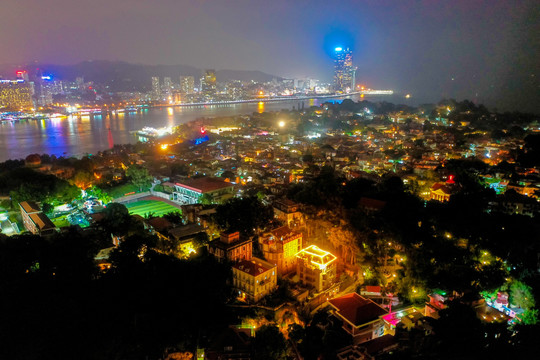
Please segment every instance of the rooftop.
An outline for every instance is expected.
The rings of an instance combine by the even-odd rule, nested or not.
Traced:
[[[363,297],[356,293],[351,293],[328,301],[337,310],[337,314],[355,326],[360,326],[370,322],[376,320],[381,316],[387,313],[387,310],[386,310],[371,300]]]
[[[184,238],[189,237],[202,232],[205,231],[203,227],[197,224],[187,224],[189,225],[185,225],[170,229],[168,232],[171,236],[178,240],[182,240]]]
[[[320,270],[324,269],[331,263],[337,259],[334,255],[327,251],[323,250],[318,247],[314,245],[310,245],[309,247],[303,249],[295,255],[297,257],[309,261],[311,265],[317,266]]]
[[[297,237],[301,234],[292,230],[287,226],[286,225],[272,230],[264,235],[264,238],[266,238],[266,240],[270,240],[273,236],[273,240],[282,241],[285,243],[292,240],[297,238]]]
[[[24,201],[19,204],[27,214],[39,212],[41,211],[41,209],[37,203],[32,201]]]
[[[159,231],[163,231],[172,227],[173,227],[173,224],[165,218],[163,217],[155,217],[148,220],[147,221],[148,224],[152,226],[155,230]]]
[[[431,191],[435,192],[439,192],[445,194],[451,195],[454,192],[452,188],[446,184],[445,183],[437,182],[439,183],[435,183],[431,188]]]
[[[230,187],[234,187],[234,185],[228,182],[222,180],[218,178],[206,177],[202,177],[200,178],[192,178],[184,180],[182,182],[178,182],[174,185],[180,186],[200,193],[210,192]]]
[[[40,213],[34,213],[30,214],[30,217],[32,221],[36,224],[40,231],[48,230],[56,228],[56,227],[48,217],[43,213],[39,212]]]
[[[243,260],[232,266],[245,273],[249,274],[253,276],[257,276],[271,270],[275,268],[276,266],[257,258],[253,258],[249,261],[247,260]]]

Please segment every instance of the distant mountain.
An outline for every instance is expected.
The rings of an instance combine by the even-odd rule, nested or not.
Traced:
[[[71,81],[80,76],[84,77],[85,81],[92,81],[96,83],[108,85],[112,91],[148,91],[151,87],[151,77],[158,75],[161,79],[166,76],[172,78],[173,82],[179,82],[179,76],[194,76],[197,82],[204,70],[192,66],[182,65],[146,65],[115,61],[100,61],[86,61],[72,65],[34,64],[25,66],[5,65],[0,65],[0,74],[7,78],[14,77],[15,71],[23,68],[28,70],[30,75],[36,74],[38,69],[45,74],[52,74],[54,78]],[[246,81],[253,80],[259,82],[270,81],[274,78],[282,79],[259,71],[225,70],[217,70],[217,81],[237,80]]]

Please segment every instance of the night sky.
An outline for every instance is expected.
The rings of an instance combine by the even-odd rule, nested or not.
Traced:
[[[0,22],[0,64],[13,63],[25,64],[35,60],[44,63],[68,64],[90,59],[119,60],[147,64],[186,64],[203,68],[256,70],[287,77],[310,77],[330,81],[332,73],[331,49],[336,46],[353,47],[355,54],[354,62],[358,69],[358,82],[377,89],[393,89],[401,93],[410,93],[418,101],[438,101],[443,97],[466,98],[504,109],[540,111],[540,1],[498,0],[485,1],[465,0],[443,1],[352,1],[255,0],[247,1],[225,0],[218,1],[198,0],[1,0],[2,18]]]

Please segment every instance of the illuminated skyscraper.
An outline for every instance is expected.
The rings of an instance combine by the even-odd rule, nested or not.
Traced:
[[[334,82],[334,87],[335,91],[346,92],[347,90],[354,91],[355,81],[355,73],[356,69],[354,68],[352,63],[353,59],[352,50],[347,48],[335,47]]]
[[[28,72],[24,70],[21,70],[16,72],[17,78],[23,80],[27,82],[29,81],[29,77]]]
[[[84,82],[84,78],[82,77],[77,77],[76,79],[76,83],[77,87],[79,90],[83,90],[85,86]]]
[[[170,77],[164,77],[163,85],[163,89],[166,93],[170,93],[172,90],[173,84],[172,86],[172,81]]]
[[[159,77],[152,77],[152,97],[155,101],[156,100],[161,98],[161,94],[160,83]]]
[[[201,89],[204,94],[206,94],[210,95],[215,93],[216,91],[216,74],[215,70],[214,70],[208,69],[210,70],[206,70],[201,80]]]
[[[33,91],[32,83],[19,79],[17,80],[0,80],[0,107],[6,107],[10,109],[17,110],[23,109],[24,110],[33,108],[34,104],[32,99]]]
[[[42,74],[38,80],[37,102],[39,106],[45,106],[49,105],[53,103],[53,95],[61,92],[61,85],[59,86],[58,82],[54,81],[53,80],[51,75],[44,75]],[[60,91],[58,90],[60,86]]]
[[[180,88],[182,93],[187,94],[192,94],[194,91],[194,77],[192,76],[180,76]]]

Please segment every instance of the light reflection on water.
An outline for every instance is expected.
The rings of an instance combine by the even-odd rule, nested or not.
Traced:
[[[224,106],[209,106],[193,108],[162,108],[146,109],[139,113],[120,113],[104,115],[86,116],[44,120],[27,120],[19,122],[0,122],[0,161],[11,159],[25,158],[29,154],[36,153],[41,154],[46,153],[58,156],[80,156],[86,153],[93,153],[110,148],[112,144],[136,143],[136,137],[132,133],[146,126],[157,127],[174,126],[194,120],[200,117],[224,116],[250,114],[254,112],[273,111],[301,106],[301,101],[268,103],[261,105],[257,103],[239,104]],[[314,99],[305,101],[304,106],[318,106],[323,100]]]

